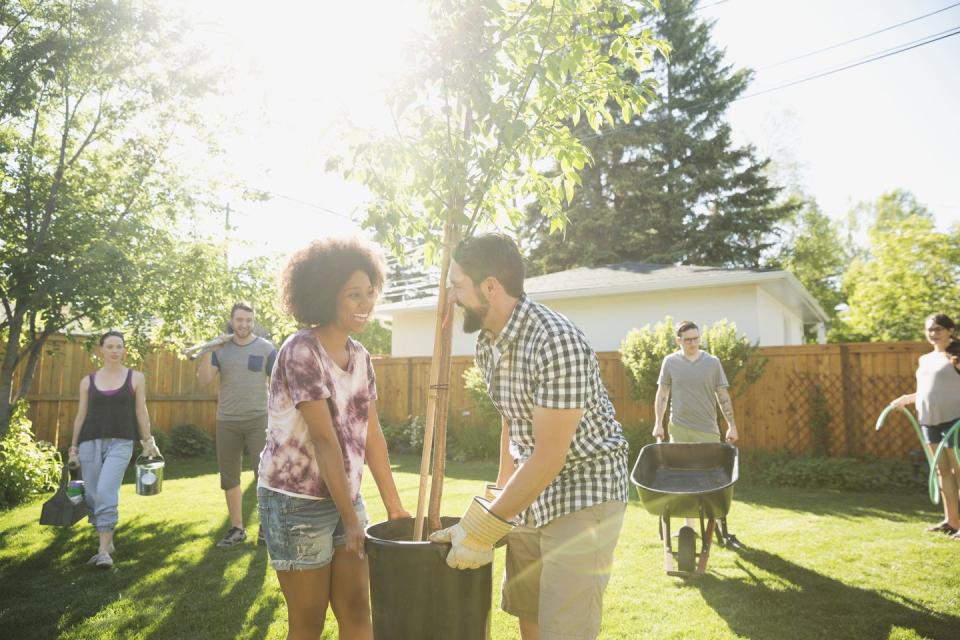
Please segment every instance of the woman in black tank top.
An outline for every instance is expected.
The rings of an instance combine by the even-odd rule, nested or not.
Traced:
[[[149,417],[146,407],[145,380],[143,373],[124,367],[125,346],[123,334],[112,330],[100,337],[99,344],[103,367],[81,380],[79,391],[79,404],[69,451],[69,467],[74,468],[80,467],[85,485],[85,499],[91,511],[90,520],[99,533],[99,550],[88,562],[99,568],[112,568],[113,537],[118,518],[118,497],[124,471],[130,460],[133,449],[133,440],[139,436],[145,456],[156,457],[160,455],[151,432]]]

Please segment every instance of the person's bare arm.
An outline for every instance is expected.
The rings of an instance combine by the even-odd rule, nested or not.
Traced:
[[[905,394],[894,400],[891,404],[898,408],[904,408],[910,404],[915,403],[916,399],[916,392],[911,394]]]
[[[73,450],[77,448],[81,429],[85,420],[88,409],[89,381],[88,377],[84,376],[79,385],[79,398],[77,414],[74,421],[70,449]]]
[[[726,442],[734,443],[738,440],[738,435],[734,417],[733,404],[728,391],[727,387],[720,387],[715,391],[722,415],[727,423],[727,430],[725,438]]]
[[[142,372],[136,371],[133,374],[133,379],[135,394],[135,408],[138,427],[141,441],[151,439],[151,426],[150,419],[146,403],[146,386],[145,377]]]
[[[393,519],[409,517],[409,513],[403,508],[390,466],[388,449],[378,417],[375,400],[371,400],[369,407],[367,437],[365,451],[366,462],[371,471],[388,514],[388,519]]]
[[[306,423],[321,475],[346,528],[346,551],[357,553],[363,559],[364,533],[354,510],[345,471],[343,453],[333,425],[331,414],[326,400],[300,402],[297,406]]]
[[[198,361],[197,377],[201,386],[207,386],[213,382],[219,372],[219,368],[212,364],[212,356],[214,350],[205,352]]]
[[[669,384],[659,384],[657,390],[654,406],[654,428],[652,434],[657,440],[664,438],[663,420],[669,400],[671,388]]]
[[[516,467],[510,451],[509,442],[509,422],[504,418],[502,418],[501,434],[500,439],[499,467],[496,485],[499,488],[503,488],[507,483],[515,471]]]
[[[583,414],[583,409],[551,409],[536,406],[533,416],[533,431],[535,446],[533,454],[517,468],[504,487],[503,491],[491,505],[490,511],[504,520],[510,520],[527,508],[557,476],[564,466],[574,434]]]

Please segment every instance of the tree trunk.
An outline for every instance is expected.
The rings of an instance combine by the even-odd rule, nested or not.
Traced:
[[[6,436],[9,426],[13,407],[12,400],[14,396],[13,385],[13,379],[19,360],[19,344],[22,331],[24,314],[19,305],[10,320],[7,332],[7,341],[5,347],[2,367],[0,367],[0,439]]]

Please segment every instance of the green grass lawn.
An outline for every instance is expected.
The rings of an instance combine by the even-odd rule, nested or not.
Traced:
[[[879,495],[740,486],[730,516],[731,528],[750,549],[736,552],[714,547],[707,576],[687,581],[664,574],[656,517],[646,513],[635,499],[629,506],[606,599],[602,638],[891,638],[960,638],[960,543],[922,530],[939,515],[923,495]],[[84,565],[95,550],[95,531],[83,522],[68,530],[38,526],[40,501],[0,514],[0,637],[20,640],[60,638],[87,639],[129,638],[178,639],[283,638],[287,627],[284,603],[264,549],[251,539],[235,548],[219,549],[213,545],[226,528],[225,508],[213,460],[185,461],[169,461],[162,494],[150,497],[137,496],[129,480],[122,488],[114,570],[104,572]],[[494,465],[448,463],[444,513],[458,516],[471,496],[496,475]],[[497,609],[503,552],[498,550],[494,573],[493,639],[518,639],[515,620]],[[407,508],[415,508],[418,460],[397,457],[397,481]],[[363,492],[372,522],[382,521],[384,512],[368,473]],[[256,532],[255,493],[251,474],[244,474],[248,533]],[[324,638],[338,637],[331,612]]]

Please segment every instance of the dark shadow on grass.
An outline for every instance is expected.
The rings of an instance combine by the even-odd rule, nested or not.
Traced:
[[[164,480],[188,479],[205,475],[218,474],[218,468],[215,456],[205,456],[188,458],[182,457],[165,456]],[[135,457],[126,469],[124,477],[124,484],[135,482]],[[247,471],[249,466],[245,465],[242,470]]]
[[[243,496],[246,519],[254,539],[232,548],[220,549],[214,545],[228,525],[227,521],[217,532],[196,524],[177,523],[176,511],[164,515],[164,521],[139,517],[121,521],[116,536],[115,568],[100,571],[85,563],[96,551],[96,533],[84,520],[69,528],[50,528],[51,540],[39,551],[21,554],[0,566],[0,637],[22,640],[47,640],[76,629],[120,599],[135,603],[132,612],[125,606],[119,614],[97,625],[103,637],[131,637],[163,619],[149,637],[164,638],[234,638],[245,628],[255,627],[254,637],[263,637],[272,622],[278,598],[264,598],[249,620],[246,612],[259,597],[267,567],[266,549],[256,546],[256,486],[252,483]],[[231,563],[240,561],[245,556],[253,556],[241,578],[225,589],[223,577]],[[39,525],[27,524],[3,531],[7,535]],[[197,547],[203,547],[199,559],[191,552]],[[190,556],[188,564],[183,559],[185,552]]]
[[[806,512],[845,519],[857,519],[866,517],[879,518],[891,522],[923,522],[937,518],[940,508],[931,504],[924,494],[880,494],[804,488],[777,488],[738,485],[734,494],[734,511],[737,502],[758,506],[790,510],[796,512]]]
[[[257,544],[256,485],[253,481],[243,493],[244,524],[249,536],[245,542],[232,547],[218,548],[216,543],[230,525],[228,516],[219,531],[205,534],[207,539],[193,543],[200,547],[199,562],[181,565],[166,578],[172,589],[163,595],[158,603],[164,615],[163,622],[151,632],[150,637],[158,639],[177,639],[191,637],[208,637],[233,638],[252,624],[257,630],[253,637],[263,637],[272,621],[276,603],[275,599],[265,599],[249,623],[247,614],[259,597],[269,564],[266,548]],[[241,578],[235,581],[225,591],[224,578],[231,565],[242,560],[246,556],[252,556]],[[119,629],[121,637],[133,634],[139,627],[137,620],[131,619]]]
[[[919,636],[936,640],[955,639],[960,625],[960,617],[935,611],[891,593],[874,591],[848,585],[762,550],[751,548],[739,552],[737,567],[746,573],[745,577],[726,577],[708,573],[691,584],[698,585],[705,600],[739,637],[763,639],[768,638],[807,640],[811,638],[888,638],[894,626],[914,630]],[[767,572],[785,582],[776,589],[769,587],[770,578],[757,578],[757,569]]]
[[[161,569],[175,550],[195,537],[189,526],[183,524],[145,522],[142,517],[119,523],[114,568],[106,571],[91,567],[85,563],[96,551],[96,534],[84,520],[69,528],[57,528],[51,541],[45,548],[6,564],[0,571],[0,624],[4,636],[21,640],[36,639],[48,640],[92,617],[133,588],[142,577]]]

